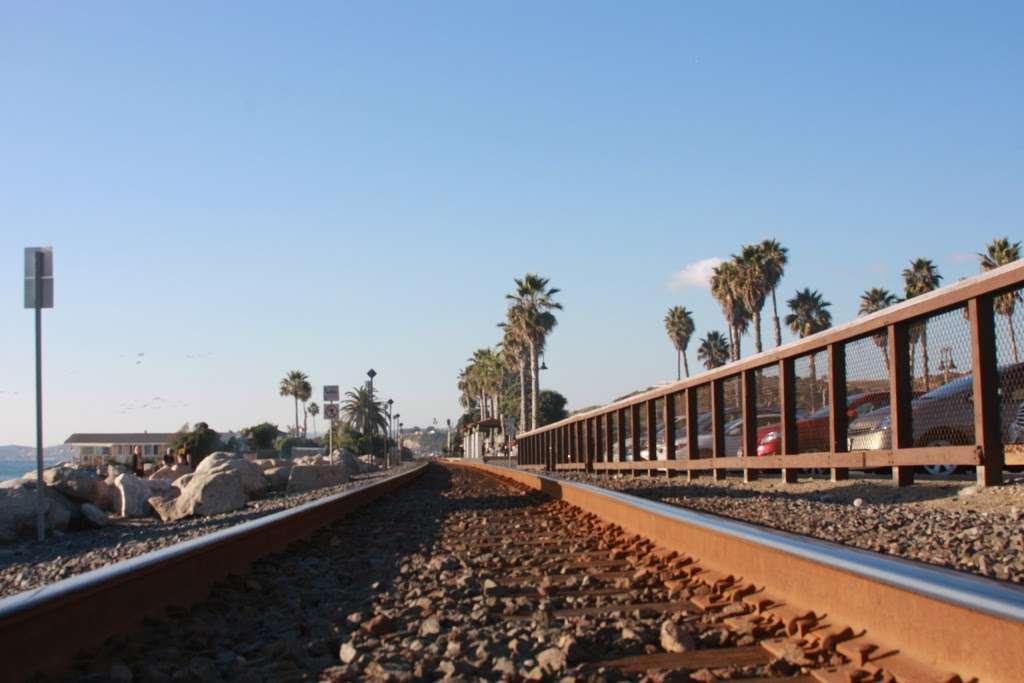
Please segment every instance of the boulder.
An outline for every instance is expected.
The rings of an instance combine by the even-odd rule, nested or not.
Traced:
[[[106,513],[96,506],[91,503],[83,503],[80,508],[83,516],[88,523],[98,527],[107,526],[110,522],[109,518]]]
[[[263,474],[262,468],[239,454],[224,452],[216,452],[204,458],[196,468],[196,474],[209,474],[219,472],[228,472],[236,474],[241,478],[243,489],[248,497],[253,498],[262,496],[268,488],[268,484]]]
[[[160,519],[165,522],[171,522],[183,518],[185,514],[179,513],[176,499],[166,498],[156,496],[149,498],[148,502]]]
[[[287,487],[292,467],[291,465],[286,466],[281,466],[265,470],[264,473],[269,485],[269,489],[273,491],[284,491]]]
[[[147,501],[151,495],[150,490],[145,481],[129,473],[117,475],[114,482],[120,496],[120,506],[119,513],[123,518],[142,517],[150,515],[150,507]]]
[[[294,465],[291,470],[286,490],[289,493],[309,491],[329,486],[334,486],[348,482],[351,476],[349,468],[343,465]]]
[[[77,502],[88,502],[98,506],[103,503],[105,497],[110,497],[104,482],[97,474],[95,470],[90,468],[80,468],[68,463],[62,463],[57,466],[48,468],[43,471],[43,479],[48,488],[58,491],[71,500]],[[36,471],[26,473],[23,479],[31,481],[36,480]]]
[[[365,469],[365,465],[361,463],[354,453],[348,449],[342,448],[335,457],[335,463],[341,464],[347,466],[352,474],[362,473]]]
[[[171,483],[183,475],[191,472],[191,468],[187,465],[181,465],[175,464],[173,465],[164,465],[148,476],[148,479],[152,481],[161,480],[166,480]]]
[[[149,491],[149,495],[147,499],[154,496],[168,498],[175,498],[180,494],[180,490],[174,486],[172,482],[165,479],[160,479],[156,480],[142,480]]]
[[[36,494],[34,481],[24,481],[19,485],[0,489],[0,542],[11,542],[21,539],[33,539],[36,534]],[[43,502],[45,513],[44,521],[47,532],[56,530],[61,531],[66,530],[73,517],[68,509],[71,505],[63,495],[54,490],[46,489]]]
[[[194,473],[191,472],[181,476],[172,483],[172,486],[182,491],[194,477]]]
[[[214,472],[197,472],[183,489],[180,496],[174,500],[162,500],[153,507],[164,522],[195,515],[200,516],[215,515],[239,509],[245,506],[248,500],[243,484],[242,478],[237,472],[223,471]],[[150,504],[159,499],[155,497],[150,500]]]
[[[251,462],[258,466],[265,472],[282,466],[290,465],[291,461],[279,458],[262,458],[260,459],[256,459]]]

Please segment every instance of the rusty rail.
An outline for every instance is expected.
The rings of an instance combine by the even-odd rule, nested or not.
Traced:
[[[97,646],[108,638],[133,632],[145,617],[162,617],[167,607],[192,605],[206,598],[214,583],[228,575],[242,573],[257,559],[277,552],[415,479],[426,469],[426,464],[395,476],[228,528],[176,545],[0,600],[0,642],[8,656],[4,666],[6,680],[21,680],[38,671],[52,673],[65,671],[76,652]],[[55,640],[73,645],[54,647]]]
[[[721,479],[727,470],[742,470],[746,479],[754,479],[764,468],[781,469],[785,481],[795,481],[796,468],[829,468],[833,480],[845,479],[850,469],[891,467],[896,485],[913,484],[915,466],[944,464],[975,467],[979,485],[1002,484],[1005,461],[1000,405],[1000,369],[997,365],[995,300],[1024,285],[1024,262],[1015,262],[760,354],[754,355],[681,381],[659,387],[518,435],[518,462],[526,469],[606,471],[666,470],[670,476],[682,470],[692,477],[705,470]],[[912,430],[914,387],[907,331],[929,319],[961,308],[969,326],[974,430],[964,443],[924,446],[914,443]],[[875,450],[850,450],[847,411],[834,408],[847,405],[846,349],[853,342],[875,338],[886,346],[891,444]],[[809,453],[798,451],[795,362],[818,352],[827,356],[828,449]],[[777,372],[781,455],[750,457],[757,450],[756,384],[759,371]],[[727,382],[740,384],[743,456],[725,453],[723,394]],[[708,456],[700,454],[697,401],[702,392],[709,392],[711,436]],[[685,416],[686,444],[677,450],[676,417]],[[641,458],[641,444],[645,439],[652,457]]]
[[[584,484],[577,484],[531,472],[466,462],[462,464],[565,501],[670,550],[694,557],[700,566],[750,587],[745,599],[777,605],[794,621],[799,637],[820,632],[830,646],[849,660],[848,669],[824,680],[858,680],[856,668],[879,669],[899,680],[1017,681],[1024,666],[1024,652],[1016,644],[1024,641],[1024,590],[1008,584],[680,508]]]

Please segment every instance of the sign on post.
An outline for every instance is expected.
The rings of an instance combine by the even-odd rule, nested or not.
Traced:
[[[340,400],[340,393],[338,385],[324,385],[323,390],[323,400],[326,402],[335,402]]]
[[[27,247],[25,251],[25,298],[24,307],[28,309],[41,308],[53,308],[53,255],[51,247]],[[36,291],[41,284],[41,292]],[[37,283],[37,270],[39,280]]]
[[[339,418],[339,405],[331,403],[324,406],[324,415],[327,419],[332,420]]]

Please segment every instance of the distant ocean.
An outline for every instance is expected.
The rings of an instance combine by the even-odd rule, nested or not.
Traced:
[[[35,469],[35,460],[0,460],[0,481],[19,478],[30,471]],[[45,460],[44,466],[49,466],[58,461],[55,460]]]

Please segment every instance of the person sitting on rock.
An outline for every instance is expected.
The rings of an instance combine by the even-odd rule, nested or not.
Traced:
[[[137,476],[141,477],[144,476],[144,470],[142,460],[142,456],[141,447],[135,446],[132,451],[131,468],[132,472]]]

